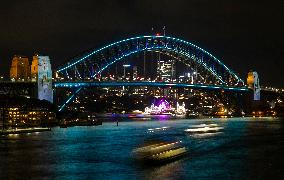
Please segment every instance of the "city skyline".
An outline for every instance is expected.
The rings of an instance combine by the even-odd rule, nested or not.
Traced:
[[[1,52],[0,56],[1,74],[8,75],[11,59],[16,54],[22,54],[28,56],[38,53],[50,56],[53,68],[60,66],[73,57],[89,49],[96,49],[112,42],[129,37],[159,32],[163,35],[163,27],[166,26],[166,35],[187,39],[214,54],[219,58],[241,77],[245,79],[248,72],[253,69],[258,72],[260,79],[260,84],[279,87],[283,87],[284,83],[278,73],[284,68],[283,53],[283,27],[280,23],[283,16],[281,9],[281,2],[277,1],[272,4],[266,4],[262,2],[228,1],[222,1],[217,4],[209,1],[177,1],[173,3],[166,1],[145,1],[141,3],[137,1],[123,1],[95,2],[87,0],[80,2],[62,1],[58,2],[52,1],[7,2],[0,8],[2,14],[0,18],[3,25],[0,31],[1,42],[0,46]],[[27,9],[37,9],[37,13],[32,12]]]

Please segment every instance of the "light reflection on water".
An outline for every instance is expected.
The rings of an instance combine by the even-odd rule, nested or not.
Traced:
[[[102,126],[90,127],[53,128],[51,132],[34,133],[23,135],[4,136],[0,137],[0,179],[15,178],[19,177],[26,178],[45,178],[114,179],[185,179],[193,178],[218,179],[240,179],[257,177],[261,178],[280,177],[284,166],[284,141],[283,120],[275,118],[233,118],[231,119],[177,120],[154,121],[144,120],[134,121],[130,120],[120,121],[117,127],[115,122],[104,122]],[[189,154],[183,159],[159,166],[142,166],[133,160],[132,150],[150,140],[182,140],[185,147],[189,150]],[[183,131],[193,125],[203,124],[204,123],[215,123],[224,128],[223,132],[190,135]],[[171,127],[166,130],[148,133],[148,129],[153,129],[159,127]]]

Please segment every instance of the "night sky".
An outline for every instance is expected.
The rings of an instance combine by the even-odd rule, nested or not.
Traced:
[[[261,85],[269,85],[277,87],[284,87],[284,80],[283,76],[284,66],[284,0],[259,1],[253,0],[147,0],[110,0],[106,1],[92,0],[14,0],[5,2],[1,1],[0,12],[0,74],[8,76],[10,62],[14,54],[25,55],[31,57],[34,53],[38,53],[50,56],[54,68],[60,65],[71,57],[75,56],[86,50],[93,48],[98,48],[111,42],[138,35],[149,35],[153,26],[158,33],[165,24],[168,36],[178,37],[196,44],[216,56],[244,79],[248,71],[252,69],[259,73]]]

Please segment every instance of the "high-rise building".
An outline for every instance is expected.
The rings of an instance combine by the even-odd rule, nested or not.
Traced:
[[[133,66],[133,79],[136,80],[138,75],[138,73],[137,66]]]
[[[31,67],[31,75],[32,81],[33,81],[37,82],[38,86],[38,90],[37,88],[38,94],[38,99],[43,100],[43,99],[49,101],[49,102],[53,102],[53,98],[52,79],[52,72],[51,65],[50,61],[49,56],[42,56],[36,55],[32,57],[34,58],[33,59]]]
[[[172,81],[175,76],[175,70],[174,65],[175,67],[175,61],[173,60],[169,60],[165,61],[161,60],[158,60],[157,69],[157,74],[158,78],[162,80],[163,81]]]
[[[12,60],[10,71],[10,79],[13,81],[28,81],[30,78],[30,67],[28,58],[24,56],[15,55]]]

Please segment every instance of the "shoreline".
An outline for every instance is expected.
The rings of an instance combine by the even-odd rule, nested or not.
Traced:
[[[51,128],[21,128],[17,129],[18,128],[14,129],[4,130],[0,131],[0,135],[4,135],[17,134],[24,134],[29,133],[40,132],[51,131]]]

